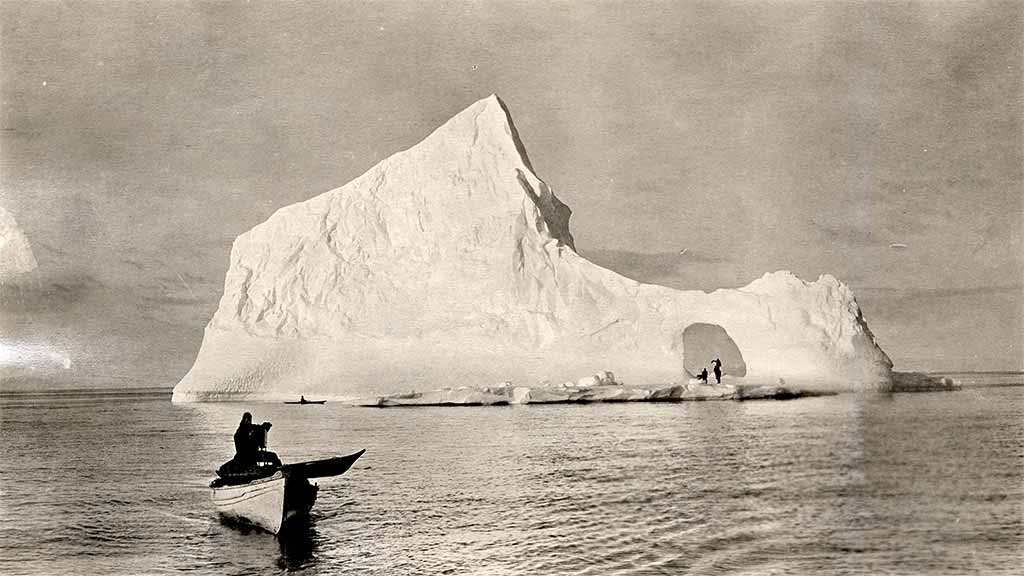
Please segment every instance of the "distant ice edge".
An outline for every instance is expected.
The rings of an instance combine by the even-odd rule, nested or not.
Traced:
[[[510,382],[511,388],[548,391],[582,376],[610,368],[632,391],[688,386],[694,369],[722,353],[713,345],[688,338],[687,328],[697,324],[713,327],[736,352],[722,359],[740,387],[763,385],[801,391],[892,389],[892,362],[878,346],[849,287],[828,275],[808,283],[787,272],[770,273],[742,288],[703,293],[640,283],[591,263],[576,253],[569,227],[570,209],[535,175],[505,105],[495,95],[473,104],[412,148],[389,157],[345,186],[284,208],[235,240],[220,306],[206,329],[196,363],[174,389],[174,402],[232,399],[293,399],[299,395],[351,401],[438,390],[485,389],[493,382]]]

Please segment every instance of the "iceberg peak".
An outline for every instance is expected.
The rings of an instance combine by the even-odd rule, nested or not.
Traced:
[[[520,164],[532,173],[533,169],[507,106],[498,95],[492,94],[467,107],[439,127],[420,143],[415,148],[430,148],[434,146],[447,144],[451,146],[462,148],[466,153],[485,154],[505,158],[515,164]]]

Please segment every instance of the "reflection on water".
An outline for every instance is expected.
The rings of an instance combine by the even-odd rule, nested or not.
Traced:
[[[277,562],[279,568],[292,570],[300,569],[311,565],[315,560],[315,552],[321,538],[315,529],[313,520],[305,519],[293,522],[289,525],[287,530],[280,535],[279,542],[281,555]]]
[[[0,573],[263,574],[297,571],[306,574],[567,574],[961,573],[1011,574],[1024,562],[1024,388],[987,388],[948,393],[881,396],[841,396],[781,402],[659,404],[372,410],[327,405],[315,408],[269,404],[170,405],[166,396],[58,396],[0,399]],[[345,476],[323,479],[311,520],[284,537],[222,524],[211,508],[207,484],[233,452],[231,436],[243,410],[273,423],[270,446],[286,463],[369,450]]]

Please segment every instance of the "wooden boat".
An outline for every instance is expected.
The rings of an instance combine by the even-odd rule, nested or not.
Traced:
[[[342,474],[366,451],[362,450],[347,456],[284,465],[272,470],[265,470],[262,476],[246,481],[235,478],[231,479],[219,478],[210,483],[211,497],[215,508],[222,517],[256,526],[275,534],[285,529],[290,523],[307,516],[315,502],[319,486],[308,482],[310,478],[330,477]]]
[[[326,400],[307,400],[303,399],[298,401],[285,401],[284,404],[292,404],[301,405],[314,404],[321,405],[326,403]]]

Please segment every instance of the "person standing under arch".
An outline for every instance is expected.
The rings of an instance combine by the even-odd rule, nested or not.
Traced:
[[[716,359],[712,361],[713,368],[713,372],[715,376],[717,385],[721,383],[722,370],[721,369],[722,364],[720,359],[716,357]]]

